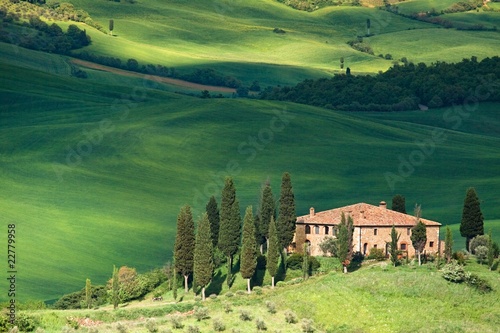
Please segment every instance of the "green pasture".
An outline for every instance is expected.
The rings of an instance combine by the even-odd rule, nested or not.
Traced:
[[[278,198],[281,174],[290,171],[296,196],[298,215],[305,214],[312,205],[317,211],[359,202],[377,204],[380,200],[390,201],[395,193],[406,195],[408,211],[416,203],[422,204],[423,216],[446,224],[459,222],[466,188],[476,186],[486,219],[499,219],[497,162],[499,157],[498,114],[494,112],[497,104],[486,104],[476,110],[474,120],[465,120],[457,131],[448,124],[424,120],[431,113],[348,114],[295,104],[244,99],[202,99],[170,93],[168,88],[143,79],[119,77],[105,72],[90,71],[88,80],[69,77],[66,60],[59,56],[48,57],[46,69],[38,59],[39,53],[19,49],[17,54],[2,57],[0,94],[1,106],[0,156],[1,172],[0,206],[5,223],[16,223],[18,247],[18,299],[53,299],[82,287],[87,277],[97,284],[106,282],[114,266],[127,265],[145,271],[162,265],[171,258],[176,218],[181,205],[191,204],[197,219],[211,195],[220,198],[224,176],[234,177],[242,212],[247,205],[257,206],[261,184],[268,178]],[[407,175],[400,165],[418,151],[419,144],[429,139],[434,128],[443,128],[447,137]],[[388,181],[387,174],[399,177],[395,182]],[[2,44],[4,54],[9,53],[9,45]]]
[[[368,40],[373,49],[375,54],[391,54],[394,59],[400,59],[405,56],[409,61],[416,63],[423,62],[429,63],[438,61],[453,62],[458,62],[465,58],[469,58],[475,56],[481,59],[498,55],[498,49],[500,49],[500,42],[497,32],[481,31],[460,31],[452,29],[430,29],[428,30],[414,30],[370,37]]]
[[[461,237],[460,232],[460,223],[458,223],[449,225],[451,231],[453,235],[453,249],[457,251],[465,249],[465,238]],[[494,241],[500,244],[500,220],[484,220],[484,231],[487,235],[491,230],[492,236]],[[443,240],[446,231],[445,227],[441,229],[441,237]]]
[[[332,271],[326,274],[313,276],[307,280],[287,278],[285,283],[271,289],[268,281],[264,279],[263,287],[258,287],[257,281],[252,281],[253,291],[251,295],[245,294],[246,285],[238,272],[235,276],[236,280],[229,291],[225,285],[225,270],[217,271],[214,281],[219,285],[215,298],[210,297],[204,302],[195,299],[192,289],[187,293],[179,289],[178,303],[173,303],[172,292],[163,293],[163,301],[153,303],[150,298],[121,305],[115,312],[109,305],[95,310],[45,310],[27,311],[28,315],[37,318],[46,333],[59,332],[66,323],[66,318],[85,318],[101,321],[97,330],[104,333],[116,332],[118,321],[130,331],[143,333],[148,332],[145,318],[153,317],[160,331],[172,329],[171,314],[176,311],[184,312],[195,307],[205,307],[208,317],[199,321],[192,315],[183,315],[181,320],[185,331],[191,326],[198,327],[201,332],[214,332],[214,320],[223,323],[227,332],[236,329],[243,333],[255,332],[257,318],[264,322],[268,331],[293,332],[301,331],[303,319],[311,319],[316,332],[379,332],[386,333],[410,331],[419,333],[438,332],[496,332],[499,324],[500,309],[498,305],[500,282],[497,271],[492,272],[470,259],[464,269],[478,275],[492,286],[493,292],[483,294],[464,284],[455,284],[442,279],[442,273],[431,263],[418,267],[411,265],[394,268],[387,262],[366,263],[359,269],[348,274]],[[297,320],[291,323],[284,319],[291,311]],[[244,310],[251,319],[244,321],[239,317]],[[332,262],[329,258],[320,258],[324,265]],[[288,275],[298,275],[301,271],[288,271]]]
[[[492,29],[499,27],[500,19],[500,12],[485,11],[482,10],[478,11],[473,11],[458,13],[446,14],[441,17],[454,23],[462,24],[466,26],[481,25],[488,29]]]
[[[93,44],[84,49],[97,54],[118,57],[125,61],[130,58],[135,58],[141,63],[153,63],[175,68],[180,72],[189,72],[196,68],[213,68],[242,80],[247,85],[256,80],[263,86],[274,85],[294,84],[306,78],[329,76],[340,72],[340,57],[345,58],[345,67],[350,67],[353,73],[375,73],[391,66],[393,62],[351,49],[345,42],[366,34],[366,20],[370,18],[372,38],[366,39],[374,43],[375,55],[389,53],[398,55],[395,59],[406,57],[416,62],[455,61],[458,53],[462,58],[476,55],[480,57],[496,55],[497,34],[491,35],[493,43],[477,51],[469,48],[475,37],[457,32],[452,41],[434,37],[447,35],[438,26],[409,19],[376,8],[352,7],[329,7],[310,13],[296,10],[272,0],[253,0],[249,2],[219,0],[208,3],[200,0],[163,2],[159,0],[135,3],[106,1],[72,0],[73,5],[88,11],[92,18],[107,28],[109,19],[114,19],[114,36],[107,35],[88,27],[87,31],[93,40]],[[455,43],[456,52],[446,52],[451,42]],[[431,3],[414,2],[425,8],[431,8]],[[272,33],[274,28],[286,30],[285,34]],[[378,47],[386,43],[395,46],[393,51],[388,47]],[[421,47],[421,43],[427,43],[429,47]],[[494,21],[497,16],[491,14]]]
[[[406,14],[409,14],[421,12],[426,12],[434,9],[438,12],[447,8],[458,2],[457,0],[409,0],[411,1],[406,1],[398,3],[399,12]]]

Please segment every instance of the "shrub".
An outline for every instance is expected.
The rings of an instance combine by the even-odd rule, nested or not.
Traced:
[[[182,318],[180,315],[176,314],[170,317],[170,321],[172,325],[172,328],[177,329],[182,329],[184,326],[182,322]]]
[[[286,312],[285,310],[285,319],[286,323],[292,324],[297,323],[297,318],[296,314],[292,311],[291,310],[287,310]]]
[[[195,296],[194,299],[195,302],[198,302],[202,301],[202,297],[200,296]]]
[[[442,269],[442,276],[447,280],[456,283],[460,283],[466,280],[466,273],[464,270],[463,266],[459,264],[456,260],[451,260],[453,261],[448,264],[444,265]]]
[[[229,303],[225,303],[224,305],[224,309],[225,313],[229,313],[232,312],[232,305]]]
[[[239,315],[240,320],[245,321],[251,321],[252,319],[250,312],[246,310],[241,310],[240,313],[240,317]]]
[[[465,265],[465,262],[467,258],[466,252],[465,254],[463,251],[458,251],[454,253],[453,254],[453,259],[454,259],[461,265]]]
[[[276,283],[276,287],[282,287],[286,285],[287,284],[283,281],[279,281]]]
[[[234,293],[233,293],[229,291],[224,295],[229,298],[230,298],[234,296]]]
[[[217,299],[217,295],[215,294],[210,294],[209,298],[213,300]]]
[[[490,292],[493,290],[489,282],[481,278],[475,274],[467,274],[466,279],[466,283],[480,292],[485,293]]]
[[[246,291],[242,290],[237,290],[236,293],[236,295],[241,296],[246,295],[247,293]]]
[[[469,249],[470,253],[474,254],[478,254],[476,252],[478,247],[481,246],[487,247],[488,245],[489,239],[489,235],[479,235],[475,237],[470,241]]]
[[[200,333],[200,329],[196,326],[191,325],[189,326],[188,327],[187,332],[190,333]]]
[[[367,259],[374,259],[378,261],[382,261],[386,259],[383,249],[373,248],[371,248],[367,257]]]
[[[287,264],[287,269],[296,270],[302,270],[303,257],[303,253],[294,253],[288,257],[286,262]],[[313,256],[309,256],[309,264],[310,262],[309,273],[311,273],[316,272],[320,267],[321,265],[319,261],[314,257]]]
[[[194,316],[197,320],[198,321],[209,318],[208,309],[209,308],[203,307],[195,307],[194,310]]]
[[[487,258],[488,252],[488,247],[482,245],[475,247],[475,254],[478,261],[481,265]]]
[[[274,314],[276,313],[276,305],[275,303],[270,301],[266,301],[265,303],[268,311],[269,313]]]
[[[311,319],[304,318],[301,322],[301,328],[302,332],[307,333],[311,333],[315,332],[315,329],[313,325],[313,320]]]
[[[259,318],[257,318],[256,321],[256,326],[258,331],[263,331],[267,330],[267,327],[263,319]]]
[[[34,318],[30,316],[23,314],[18,314],[16,318],[15,323],[19,331],[27,332],[31,332],[34,331],[39,324],[37,320]]]
[[[213,320],[213,327],[214,331],[219,332],[224,331],[226,328],[224,322],[220,319],[218,318]]]
[[[124,324],[120,322],[116,325],[116,330],[117,328],[118,332],[123,333],[127,333],[128,329],[128,327]]]
[[[154,333],[158,332],[158,326],[156,320],[153,318],[149,318],[146,322],[145,326],[148,331],[152,333]]]
[[[262,288],[257,286],[253,288],[253,292],[257,295],[261,295],[262,293]]]

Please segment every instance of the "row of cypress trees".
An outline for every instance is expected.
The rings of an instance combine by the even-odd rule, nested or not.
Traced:
[[[214,259],[214,252],[218,249],[227,259],[227,283],[231,286],[234,257],[240,252],[240,272],[247,281],[248,292],[250,292],[250,280],[256,271],[259,248],[261,255],[267,247],[267,262],[266,267],[272,278],[272,284],[274,288],[274,278],[277,272],[280,256],[285,248],[292,242],[295,230],[296,215],[294,194],[289,173],[285,172],[282,177],[278,214],[276,220],[276,204],[268,181],[263,188],[259,208],[254,216],[252,206],[247,206],[242,225],[239,202],[236,196],[236,189],[232,178],[227,176],[221,195],[220,211],[216,199],[212,196],[206,206],[206,211],[199,219],[196,232],[191,208],[187,205],[181,208],[177,218],[177,230],[174,248],[174,262],[175,272],[183,276],[185,292],[189,291],[188,280],[193,273],[193,288],[201,288],[202,299],[205,299],[205,288],[210,283],[215,266]]]

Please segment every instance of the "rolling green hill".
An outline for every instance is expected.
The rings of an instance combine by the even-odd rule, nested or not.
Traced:
[[[470,116],[463,116],[457,129],[445,119],[446,110],[397,114],[348,114],[295,104],[244,99],[202,99],[172,92],[194,92],[157,83],[149,77],[127,77],[86,68],[88,80],[71,77],[71,65],[66,57],[35,52],[0,42],[0,208],[5,224],[16,223],[18,299],[53,299],[82,287],[87,277],[95,283],[106,283],[113,266],[129,265],[142,272],[170,261],[177,212],[182,205],[190,204],[198,217],[211,195],[219,195],[225,175],[234,177],[242,208],[257,204],[261,184],[269,178],[277,197],[282,172],[291,172],[299,215],[313,206],[320,210],[362,201],[375,204],[400,192],[406,196],[409,210],[415,202],[422,204],[423,216],[446,224],[459,222],[464,194],[468,186],[476,186],[486,219],[500,219],[498,192],[500,185],[497,169],[500,143],[498,104],[483,104]],[[270,0],[238,1],[150,1],[131,4],[125,2],[76,0],[70,2],[86,10],[105,27],[111,17],[115,22],[115,36],[106,35],[86,26],[94,44],[84,49],[99,54],[174,67],[183,72],[206,66],[237,77],[247,84],[257,79],[263,85],[292,84],[304,79],[337,73],[341,56],[354,73],[374,72],[388,68],[392,62],[351,49],[345,42],[365,33],[366,18],[371,18],[373,36],[367,39],[378,53],[394,53],[395,58],[406,55],[412,61],[458,60],[464,57],[497,55],[498,34],[494,32],[467,33],[443,29],[375,9],[331,6],[312,13],[300,12]],[[445,137],[409,171],[404,166],[437,127],[445,130]],[[444,42],[444,32],[450,33],[457,52],[447,52],[438,46]],[[285,34],[272,33],[276,26],[285,30]],[[397,182],[387,180],[389,174],[399,177]]]
[[[487,219],[499,218],[499,181],[496,162],[500,156],[497,105],[484,105],[475,111],[475,117],[464,119],[463,126],[453,131],[443,117],[443,110],[397,114],[346,114],[295,104],[243,99],[202,99],[170,93],[167,88],[144,79],[120,76],[89,70],[89,79],[77,79],[69,76],[65,57],[47,55],[45,72],[37,52],[13,49],[2,43],[3,62],[0,66],[3,80],[0,90],[2,103],[0,141],[2,181],[0,206],[5,222],[17,224],[19,299],[50,299],[82,287],[87,276],[95,283],[103,283],[110,277],[112,265],[128,265],[144,271],[161,265],[170,259],[177,212],[182,205],[190,204],[199,217],[210,195],[219,196],[224,176],[233,176],[242,208],[257,204],[261,184],[269,177],[277,197],[282,171],[291,172],[297,202],[297,214],[303,214],[311,205],[320,210],[362,201],[376,204],[381,200],[389,201],[395,193],[406,195],[409,211],[415,202],[421,203],[425,217],[448,223],[458,222],[466,188],[474,185],[483,203],[483,211]],[[388,171],[398,175],[401,159],[407,159],[418,149],[418,143],[430,139],[434,128],[444,128],[446,136],[413,172],[391,186],[385,176]]]

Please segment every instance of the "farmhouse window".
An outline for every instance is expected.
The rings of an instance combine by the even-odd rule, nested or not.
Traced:
[[[306,225],[305,228],[305,233],[307,234],[311,234],[311,227],[308,225]]]
[[[315,232],[315,234],[319,234],[319,230],[320,230],[319,226],[315,226],[314,228]]]
[[[374,230],[374,235],[378,235],[377,234],[378,231],[376,227]]]
[[[430,248],[434,247],[434,241],[430,241],[429,243],[429,247],[432,247]]]
[[[401,243],[400,246],[400,250],[405,251],[407,250],[407,244],[405,243]]]
[[[328,235],[329,233],[329,227],[327,226],[326,225],[324,231],[325,229],[325,235]]]
[[[411,228],[408,227],[407,230],[407,235],[410,235],[411,231]]]

